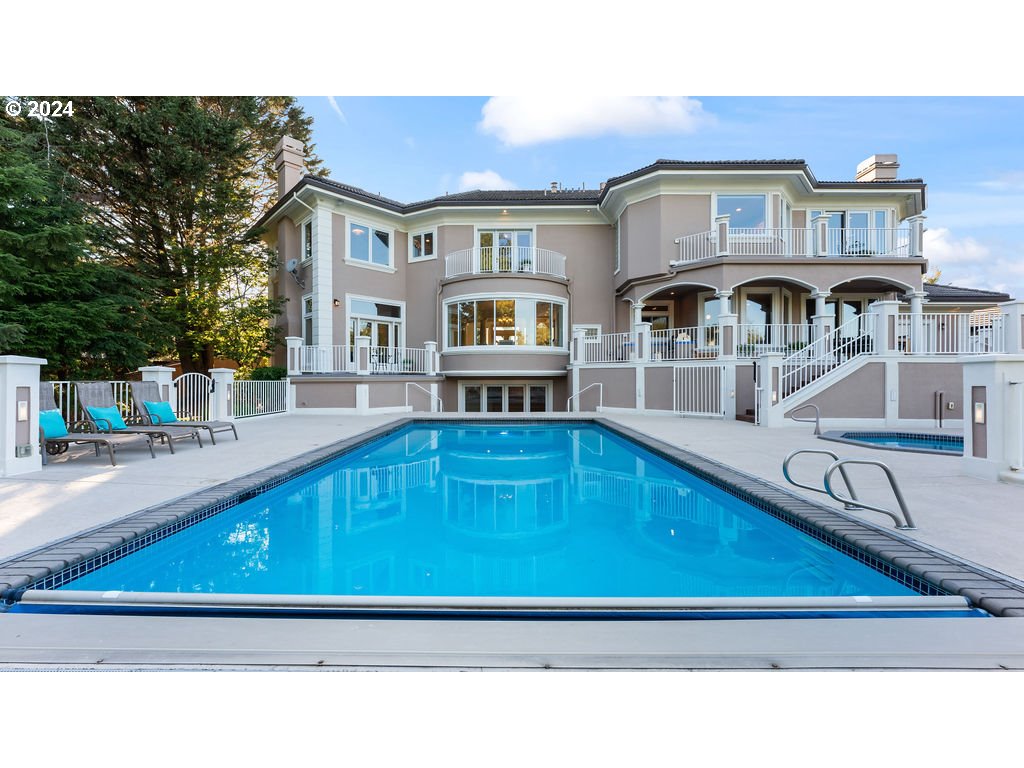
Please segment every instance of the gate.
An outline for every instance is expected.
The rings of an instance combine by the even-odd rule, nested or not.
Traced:
[[[176,410],[181,417],[193,420],[205,421],[210,419],[210,398],[213,387],[213,380],[208,376],[198,373],[186,373],[173,380],[173,385],[176,391]]]
[[[725,414],[724,406],[725,400],[722,391],[725,381],[725,366],[716,363],[673,366],[673,410],[680,415],[706,416],[722,418]]]

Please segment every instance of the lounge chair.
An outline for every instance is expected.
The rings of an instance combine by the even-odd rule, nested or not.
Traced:
[[[171,410],[168,402],[162,397],[158,383],[153,381],[133,382],[130,385],[134,408],[146,424],[159,426],[168,425],[188,426],[206,430],[213,444],[215,444],[215,433],[231,431],[238,441],[237,430],[232,422],[212,420],[197,420]]]
[[[124,434],[148,434],[166,441],[172,454],[174,453],[174,440],[194,438],[202,448],[202,440],[198,429],[194,427],[178,426],[158,426],[135,424],[129,425],[121,416],[114,400],[111,384],[107,382],[74,382],[79,405],[86,419],[92,422],[98,432]]]
[[[100,446],[106,447],[112,466],[116,466],[115,451],[123,445],[137,445],[141,441],[148,446],[153,459],[155,455],[151,434],[102,434],[91,432],[79,432],[74,430],[93,429],[92,423],[84,419],[67,423],[58,408],[53,395],[53,385],[49,382],[40,382],[39,389],[40,424],[39,432],[42,461],[46,465],[48,455],[58,455],[67,451],[71,444],[91,444],[95,449],[96,456],[100,455]]]

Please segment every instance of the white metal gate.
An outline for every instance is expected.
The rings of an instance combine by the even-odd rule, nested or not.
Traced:
[[[724,417],[725,413],[724,407],[725,401],[722,390],[725,382],[725,366],[718,364],[693,364],[673,366],[673,410],[681,415]]]
[[[213,386],[213,380],[208,376],[198,373],[186,373],[173,380],[173,384],[176,391],[176,402],[178,414],[183,418],[194,420],[210,420],[210,398]]]

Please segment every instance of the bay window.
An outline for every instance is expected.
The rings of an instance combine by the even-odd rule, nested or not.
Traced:
[[[503,298],[472,299],[450,302],[445,306],[447,348],[508,346],[565,349],[565,302],[527,298]]]

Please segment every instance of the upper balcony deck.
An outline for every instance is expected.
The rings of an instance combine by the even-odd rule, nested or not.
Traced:
[[[445,258],[445,278],[473,275],[547,275],[566,279],[566,256],[555,251],[529,246],[485,246],[456,251],[448,254]]]

